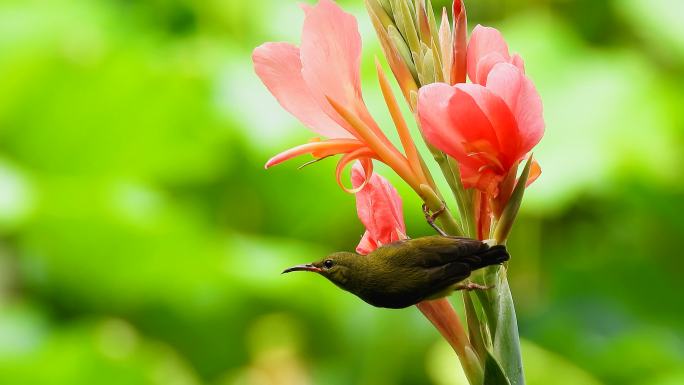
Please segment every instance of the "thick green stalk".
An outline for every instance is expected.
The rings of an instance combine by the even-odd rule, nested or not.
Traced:
[[[487,295],[479,296],[487,317],[494,317],[495,323],[490,319],[489,327],[493,342],[493,354],[503,370],[511,385],[525,385],[516,314],[513,301],[507,278],[506,267],[489,267],[489,280],[486,284],[495,285],[493,289],[487,291]]]

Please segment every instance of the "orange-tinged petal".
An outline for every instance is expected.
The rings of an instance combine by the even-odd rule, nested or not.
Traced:
[[[288,111],[314,132],[326,137],[335,138],[353,137],[350,133],[325,112],[304,81],[301,71],[300,49],[288,43],[266,43],[256,48],[252,55],[255,71],[262,81],[284,109]]]
[[[526,182],[526,187],[527,187],[532,184],[532,183],[538,179],[542,172],[541,168],[538,162],[534,159],[533,159],[531,164],[529,173],[528,178]]]
[[[328,156],[343,153],[347,153],[364,147],[365,145],[360,141],[353,139],[331,139],[324,141],[315,141],[297,146],[280,153],[268,160],[265,166],[266,169],[298,156],[309,153],[318,159]]]
[[[349,193],[354,194],[363,189],[369,180],[365,180],[361,185],[356,185],[351,189],[345,187],[341,180],[342,172],[347,165],[355,160],[359,160],[359,163],[365,172],[365,175],[372,175],[373,169],[372,157],[375,155],[373,151],[367,148],[360,148],[344,155],[339,161],[337,165],[335,174],[338,185],[344,190]]]
[[[487,192],[490,196],[494,196],[498,191],[498,186],[504,177],[497,173],[491,168],[482,168],[474,169],[463,164],[459,164],[459,169],[461,176],[462,182],[465,188],[475,188],[481,191]]]
[[[543,135],[545,126],[543,116],[543,110],[541,98],[531,80],[512,64],[504,63],[499,63],[490,71],[487,81],[487,88],[502,98],[516,117],[521,140],[517,160],[521,159],[526,154],[538,143]]]

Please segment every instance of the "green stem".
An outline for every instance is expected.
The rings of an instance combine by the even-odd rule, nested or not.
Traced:
[[[455,161],[443,152],[437,149],[425,140],[424,141],[443,174],[447,183],[448,184],[457,203],[461,225],[464,235],[470,237],[475,237],[476,233],[475,222],[472,216],[472,201],[469,195],[464,188],[461,181],[459,169]]]

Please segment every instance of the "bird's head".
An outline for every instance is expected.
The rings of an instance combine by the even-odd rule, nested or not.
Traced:
[[[358,274],[364,267],[363,265],[365,261],[366,257],[350,252],[336,252],[318,261],[308,264],[297,265],[284,270],[283,273],[287,273],[295,271],[306,271],[315,272],[325,277],[332,282],[343,289],[350,290],[350,284]]]

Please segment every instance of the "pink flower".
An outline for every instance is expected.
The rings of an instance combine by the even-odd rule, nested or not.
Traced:
[[[406,230],[403,217],[402,202],[395,188],[383,177],[374,173],[369,177],[359,162],[352,167],[352,185],[359,190],[356,194],[357,213],[366,230],[356,250],[359,254],[366,255],[380,246],[406,238]]]
[[[431,84],[420,89],[417,108],[421,127],[428,141],[457,160],[459,164],[463,183],[466,188],[474,187],[492,196],[497,195],[500,184],[510,171],[517,170],[518,164],[540,140],[544,131],[544,124],[541,100],[533,84],[516,65],[500,61],[490,69],[484,82],[485,86],[478,84],[457,84],[453,86],[442,83]],[[484,53],[479,48],[475,52]],[[535,166],[535,172],[540,169]]]
[[[508,46],[500,32],[494,28],[477,25],[473,30],[467,48],[467,70],[468,76],[472,82],[482,85],[486,85],[489,74],[496,64],[503,63],[510,63],[524,73],[524,63],[522,59],[519,55],[515,54],[510,56]]]
[[[359,72],[361,42],[356,21],[354,17],[342,11],[336,4],[329,0],[323,0],[316,6],[303,5],[305,19],[302,34],[301,49],[289,43],[266,43],[256,48],[253,53],[254,68],[258,76],[283,107],[313,131],[323,136],[331,138],[354,138],[353,129],[339,115],[326,100],[326,96],[333,98],[339,103],[353,110],[366,110],[361,95]]]
[[[342,169],[353,160],[361,159],[370,176],[372,169],[372,159],[379,159],[394,169],[417,190],[418,184],[406,158],[396,149],[382,132],[371,116],[362,98],[359,69],[361,53],[361,41],[356,20],[352,15],[346,13],[331,0],[322,0],[315,6],[303,6],[305,13],[301,47],[286,43],[266,43],[256,48],[253,53],[254,68],[258,76],[283,107],[314,132],[328,139],[315,138],[307,144],[300,145],[276,155],[266,163],[266,169],[297,156],[309,153],[318,159],[338,154],[345,154],[339,161],[336,174],[338,183],[344,188],[339,179]]]

